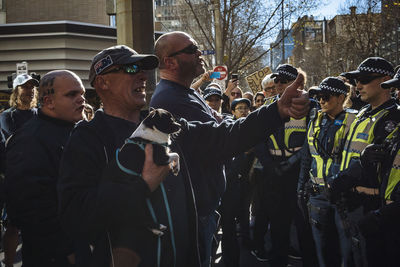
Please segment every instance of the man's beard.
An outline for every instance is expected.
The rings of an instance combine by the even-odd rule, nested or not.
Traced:
[[[204,73],[205,71],[204,67],[196,62],[189,62],[181,60],[178,59],[179,71],[179,76],[193,79]]]

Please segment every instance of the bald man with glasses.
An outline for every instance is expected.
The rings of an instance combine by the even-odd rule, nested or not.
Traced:
[[[194,79],[205,72],[204,61],[202,57],[196,41],[189,34],[182,32],[172,32],[163,35],[156,41],[155,48],[155,53],[160,60],[159,70],[161,79],[157,86],[150,103],[150,107],[166,109],[176,117],[184,118],[190,121],[213,122],[220,122],[221,120],[217,113],[208,106],[202,97],[195,90],[190,87]],[[199,217],[198,216],[199,227],[200,253],[203,266],[208,266],[210,262],[212,237],[217,227],[217,218],[220,216],[215,212],[225,188],[224,175],[222,171],[222,165],[218,166],[214,166],[207,170],[198,171],[198,176],[194,180],[194,190]],[[187,159],[192,165],[198,160],[196,155],[191,152]],[[206,177],[209,179],[200,179],[200,177]]]

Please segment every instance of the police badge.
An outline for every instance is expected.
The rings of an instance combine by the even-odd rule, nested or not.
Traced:
[[[385,126],[384,128],[386,132],[390,133],[395,129],[396,125],[394,121],[387,121],[385,122]]]

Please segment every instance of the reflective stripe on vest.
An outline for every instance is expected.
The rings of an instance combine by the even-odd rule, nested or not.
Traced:
[[[294,151],[287,153],[286,151],[286,156],[291,156],[292,153],[296,151],[302,148],[300,147],[302,146],[291,147],[290,142],[291,135],[294,133],[305,133],[306,131],[306,117],[303,118],[299,120],[298,120],[291,118],[284,126],[284,146],[286,147],[279,147],[278,143],[275,137],[272,133],[269,138],[272,142],[273,148],[270,149],[270,153],[273,155],[280,155],[282,154],[281,150],[283,150],[290,149]]]
[[[353,123],[351,124],[349,133],[347,136],[346,141],[342,155],[342,160],[340,168],[341,171],[348,167],[352,158],[359,158],[361,153],[365,147],[373,142],[374,138],[374,131],[376,123],[383,117],[390,112],[384,108],[372,116],[366,117],[362,117],[366,111],[366,109],[360,111]]]
[[[400,181],[400,150],[399,147],[395,157],[394,158],[388,180],[387,186],[385,192],[385,200],[391,200],[391,195],[395,187]],[[398,125],[394,131],[388,135],[387,139],[391,139],[395,135],[399,134],[400,128],[400,124],[398,124]],[[398,146],[400,145],[399,143]]]
[[[315,118],[315,123],[311,124],[308,130],[307,140],[309,146],[309,150],[313,160],[316,164],[317,168],[310,170],[311,177],[314,177],[314,182],[324,186],[323,177],[329,175],[330,168],[334,158],[329,157],[324,168],[324,161],[318,152],[318,150],[315,146],[314,138],[318,138],[320,130],[320,124],[323,117],[323,113],[319,110],[316,120]],[[340,149],[343,149],[343,143],[349,131],[350,126],[357,116],[353,113],[346,112],[337,118],[343,121],[341,127],[336,131],[334,140],[334,144],[331,153],[331,155],[341,153]]]

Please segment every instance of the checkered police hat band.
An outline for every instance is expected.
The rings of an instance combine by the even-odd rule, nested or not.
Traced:
[[[395,74],[392,71],[376,68],[364,66],[360,66],[362,67],[359,67],[359,71],[367,72],[372,73],[377,73],[384,74],[389,76],[393,76]]]
[[[326,90],[334,92],[334,93],[347,94],[347,91],[339,89],[340,88],[336,88],[326,85],[322,85],[320,87],[322,90]]]
[[[294,74],[283,70],[279,70],[278,72],[279,74],[283,74],[289,76],[291,78],[296,79],[297,77],[298,76]]]

